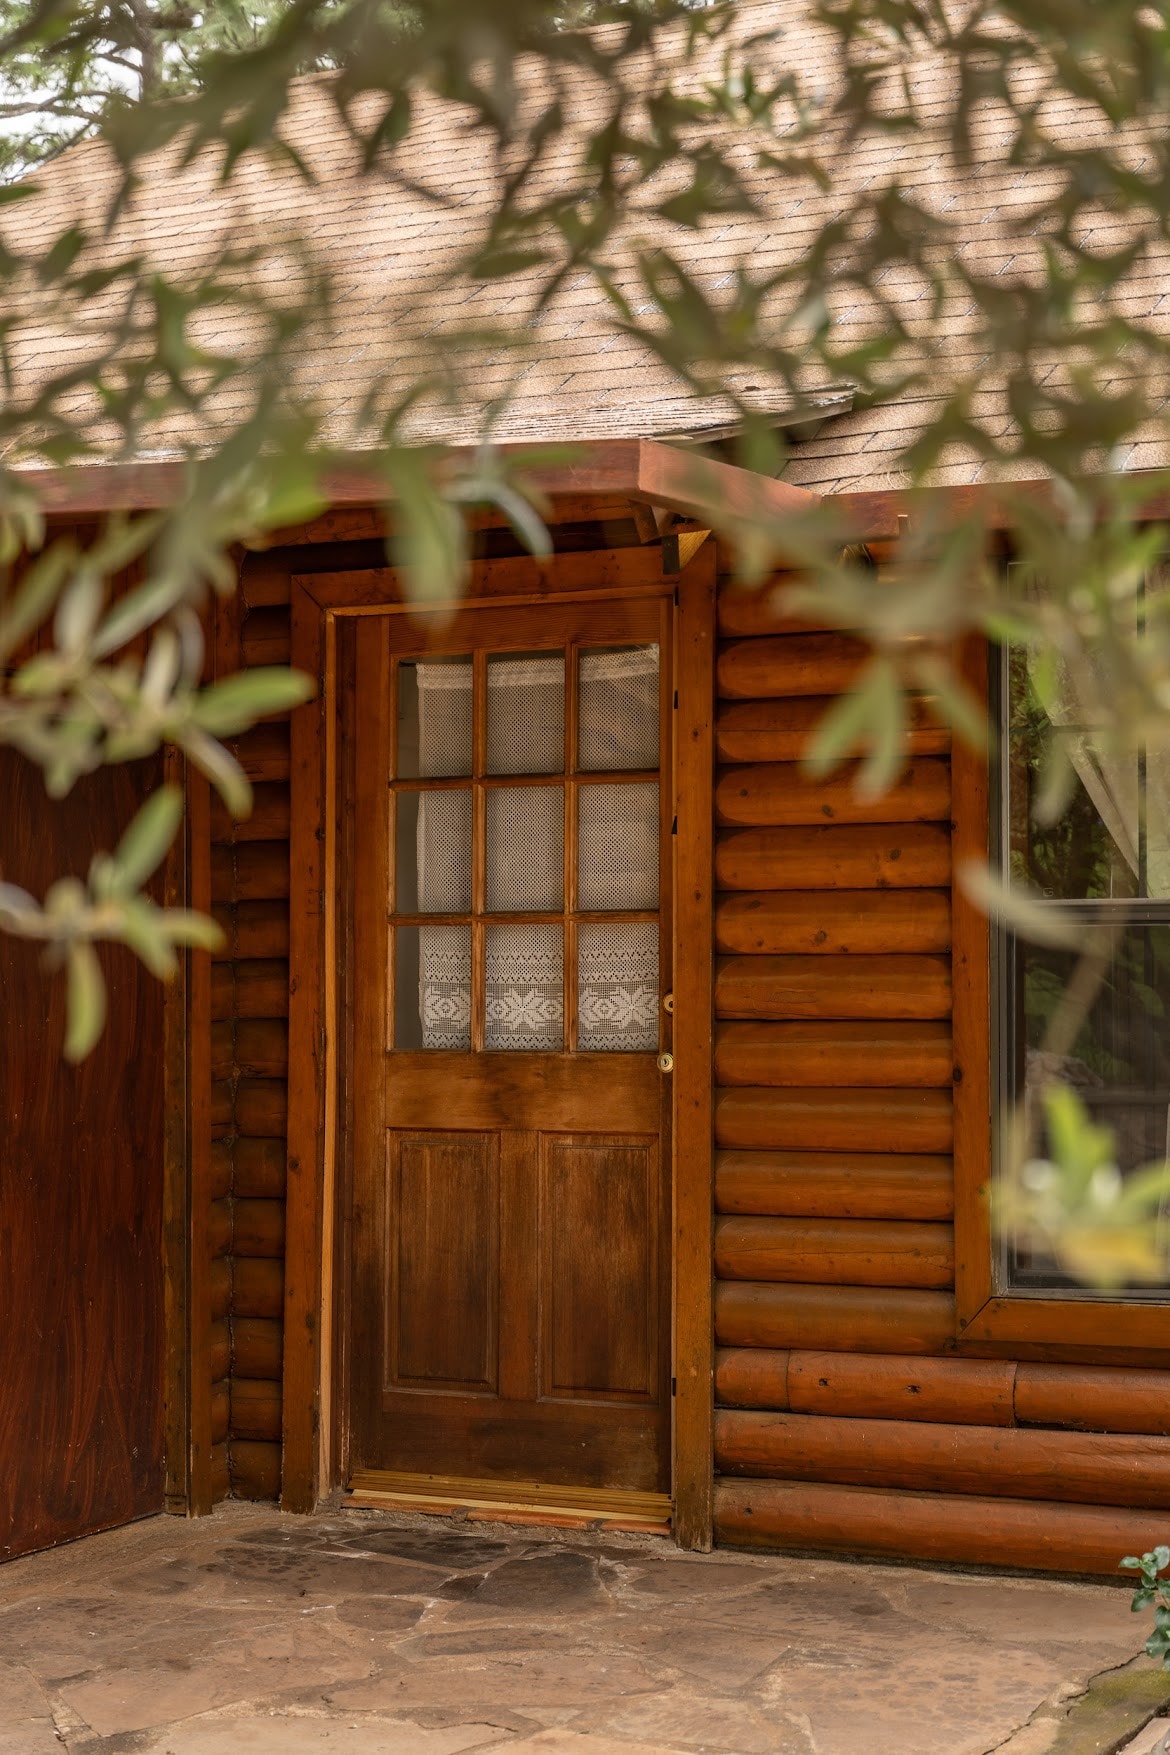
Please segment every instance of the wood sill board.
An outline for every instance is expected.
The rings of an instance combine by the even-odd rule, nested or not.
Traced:
[[[436,1514],[462,1513],[474,1521],[497,1521],[575,1527],[599,1526],[641,1533],[668,1534],[671,1527],[671,1502],[667,1495],[584,1488],[572,1488],[532,1482],[501,1482],[467,1478],[409,1474],[375,1470],[355,1470],[344,1502],[353,1508],[413,1510]]]

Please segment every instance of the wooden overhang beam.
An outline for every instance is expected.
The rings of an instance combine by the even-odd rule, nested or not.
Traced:
[[[620,497],[697,521],[710,520],[715,514],[784,516],[812,507],[819,495],[652,439],[580,441],[569,460],[525,466],[525,475],[547,497]],[[17,477],[33,490],[47,515],[57,518],[88,517],[120,512],[149,512],[182,502],[188,466],[179,460],[142,463],[93,463],[60,468],[20,468]],[[391,498],[387,482],[360,453],[323,471],[322,495],[329,507],[379,507]],[[442,452],[438,467],[444,471],[474,461],[475,449],[464,447]],[[499,448],[503,460],[532,458],[533,445],[507,444]]]
[[[669,513],[695,527],[707,524],[717,511],[723,518],[795,515],[822,502],[831,503],[846,532],[856,540],[896,538],[905,517],[942,524],[978,511],[991,529],[1010,529],[1013,506],[1022,498],[1049,502],[1054,488],[1045,480],[867,491],[827,496],[652,439],[581,440],[570,460],[525,467],[533,486],[548,497],[613,497]],[[47,516],[65,518],[162,509],[181,502],[188,467],[182,460],[145,463],[91,463],[59,468],[18,468],[16,476],[34,490]],[[387,483],[359,452],[324,471],[321,491],[329,507],[378,509],[391,498]],[[1132,480],[1149,479],[1149,496],[1138,512],[1143,521],[1170,519],[1170,488],[1165,470],[1133,472]],[[474,461],[475,448],[458,446],[440,454],[444,468]],[[532,457],[532,444],[505,444],[498,448],[503,459]]]
[[[1015,521],[1015,508],[1024,500],[1041,506],[1054,504],[1054,484],[1046,479],[941,487],[922,487],[861,491],[831,496],[830,502],[846,533],[854,540],[895,540],[902,532],[907,518],[936,529],[978,513],[989,531],[1010,531]],[[1148,485],[1148,494],[1134,509],[1139,522],[1170,521],[1170,487],[1166,470],[1131,471],[1123,479]]]

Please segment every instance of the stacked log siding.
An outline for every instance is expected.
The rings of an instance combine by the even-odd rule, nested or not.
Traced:
[[[778,621],[771,588],[750,594],[721,584],[717,665],[714,1062],[715,1536],[717,1543],[1112,1573],[1119,1555],[1163,1541],[1170,1524],[1170,1371],[1062,1362],[1033,1347],[1028,1358],[973,1356],[956,1341],[951,1008],[951,790],[948,734],[921,703],[912,716],[909,761],[895,788],[878,802],[858,797],[850,771],[813,783],[799,767],[811,727],[856,676],[864,651],[850,635]],[[213,815],[213,901],[227,938],[214,969],[213,1408],[219,1488],[245,1498],[280,1493],[283,1270],[288,1054],[289,737],[287,723],[272,723],[242,739],[238,751],[256,789],[256,810],[245,824]],[[247,557],[235,609],[221,616],[218,662],[225,668],[288,661],[290,571],[370,565],[368,547],[337,544],[318,560],[304,550]]]
[[[859,796],[849,769],[813,784],[798,765],[812,725],[856,675],[863,649],[849,635],[779,621],[773,587],[748,595],[726,579],[720,588],[716,742],[715,1084],[716,1541],[731,1544],[1113,1572],[1122,1553],[1165,1539],[1170,1502],[1170,1373],[957,1355],[954,1298],[951,994],[951,802],[948,734],[920,703],[913,714],[909,758],[898,784],[877,802]]]
[[[216,1428],[224,1443],[223,1485],[236,1497],[269,1499],[279,1495],[281,1475],[281,1404],[288,1049],[290,752],[288,723],[277,721],[259,726],[239,741],[236,752],[254,788],[254,812],[235,825],[220,808],[212,814],[212,896],[226,942],[213,969],[213,1119],[217,1176],[217,1358],[224,1370],[215,1392]],[[238,598],[222,616],[217,644],[223,670],[289,662],[289,566],[258,555],[245,559]]]

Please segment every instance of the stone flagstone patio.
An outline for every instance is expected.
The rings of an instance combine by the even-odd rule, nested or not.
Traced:
[[[0,1567],[0,1755],[450,1755],[499,1749],[510,1755],[857,1755],[1043,1755],[1067,1735],[1066,1705],[1094,1676],[1130,1662],[1146,1633],[1122,1588],[729,1553],[686,1557],[661,1540],[353,1512],[293,1520],[270,1509],[231,1504],[197,1523],[161,1518]],[[1118,1748],[1117,1738],[1083,1744],[1092,1750]]]

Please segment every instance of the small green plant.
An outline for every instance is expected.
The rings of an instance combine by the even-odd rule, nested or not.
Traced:
[[[1139,1557],[1130,1555],[1120,1561],[1121,1567],[1140,1572],[1141,1584],[1135,1592],[1131,1605],[1133,1612],[1139,1612],[1154,1604],[1154,1630],[1144,1644],[1147,1654],[1161,1660],[1164,1668],[1170,1672],[1170,1577],[1160,1577],[1170,1566],[1170,1546],[1161,1545]]]

